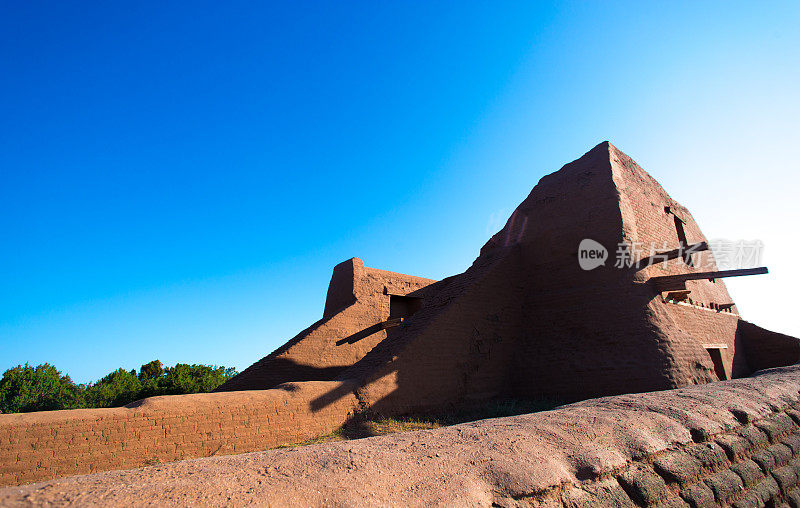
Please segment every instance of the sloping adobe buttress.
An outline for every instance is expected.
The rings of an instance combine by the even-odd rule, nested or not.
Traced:
[[[331,379],[353,381],[311,403],[319,409],[343,396],[347,386],[357,386],[356,395],[363,406],[384,414],[436,409],[450,405],[466,405],[499,396],[544,397],[571,400],[606,395],[667,389],[748,375],[755,370],[794,363],[800,358],[798,339],[767,331],[741,320],[721,278],[687,281],[681,299],[672,299],[647,281],[655,277],[717,270],[710,252],[701,266],[694,255],[681,256],[666,263],[615,266],[614,256],[618,249],[655,245],[667,251],[707,242],[688,210],[673,200],[649,174],[607,141],[558,171],[543,178],[511,216],[504,228],[489,240],[469,270],[439,282],[370,269],[355,259],[336,266],[322,320],[220,388],[226,390],[267,388],[288,380]],[[610,252],[606,263],[592,270],[581,269],[577,248],[585,238],[597,242]],[[399,325],[386,333],[391,294],[417,296],[420,301]],[[385,281],[402,281],[403,289],[397,290]]]

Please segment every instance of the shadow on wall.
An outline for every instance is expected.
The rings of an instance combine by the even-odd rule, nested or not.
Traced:
[[[741,337],[748,366],[753,372],[770,368],[785,366],[800,362],[800,341],[794,337],[764,329],[747,321],[739,319],[736,335]]]
[[[308,406],[313,413],[319,412],[343,398],[355,393],[361,404],[357,411],[348,418],[343,428],[356,432],[356,437],[364,437],[357,432],[366,432],[362,428],[364,419],[374,415],[383,416],[399,416],[416,412],[398,410],[395,399],[405,400],[416,397],[424,397],[425,393],[420,393],[418,375],[398,368],[392,370],[374,370],[375,374],[363,379],[344,383],[311,401]],[[750,374],[772,368],[792,365],[800,362],[800,340],[791,336],[769,331],[741,319],[738,321],[737,338],[741,339]],[[393,376],[394,389],[383,397],[369,404],[358,397],[360,387],[372,383],[385,376]],[[441,414],[445,414],[472,409],[493,399],[489,398],[481,400],[476,399],[470,402],[463,399],[452,401],[435,409],[420,407],[418,413],[427,413],[435,410]],[[532,394],[528,394],[518,400],[537,401],[548,401],[555,400],[544,394],[538,397]],[[558,404],[574,402],[581,399],[561,399]],[[370,359],[363,359],[353,367],[358,370],[360,363],[370,363]],[[511,392],[499,394],[499,398],[512,396]],[[395,365],[401,365],[395,361]]]
[[[394,335],[395,327],[419,308],[429,286],[437,281],[423,278],[365,267],[360,259],[352,258],[336,265],[329,287],[323,318],[301,332],[285,344],[219,387],[215,391],[263,390],[288,382],[318,380],[331,380],[365,355],[386,337]]]
[[[248,384],[258,385],[260,390],[275,388],[287,383],[309,381],[328,381],[334,379],[346,370],[346,366],[323,367],[299,363],[291,358],[281,357],[269,358],[269,368],[248,371]],[[243,391],[252,390],[251,386],[238,386],[234,384],[223,390],[217,389],[213,392],[220,393],[232,391]]]
[[[373,325],[366,328],[347,337],[340,339],[335,342],[336,345],[339,346],[346,344],[353,344],[374,334],[378,332],[383,329],[382,323],[377,323]]]

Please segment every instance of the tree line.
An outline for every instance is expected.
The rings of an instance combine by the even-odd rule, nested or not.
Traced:
[[[236,369],[230,367],[179,363],[172,367],[164,367],[158,359],[140,366],[138,374],[135,369],[129,371],[119,368],[94,383],[75,384],[68,375],[64,375],[52,365],[46,363],[33,367],[26,363],[7,370],[0,381],[0,412],[7,413],[68,409],[118,407],[149,396],[209,392],[237,374]]]

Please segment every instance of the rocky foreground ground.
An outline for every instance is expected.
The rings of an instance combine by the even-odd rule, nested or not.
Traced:
[[[438,429],[246,454],[183,461],[131,470],[84,475],[0,490],[0,505],[161,506],[165,505],[216,506],[270,505],[279,506],[359,505],[580,506],[709,506],[713,505],[762,506],[767,503],[799,505],[800,461],[800,365],[761,372],[755,377],[675,390],[595,399],[540,413],[479,421]]]

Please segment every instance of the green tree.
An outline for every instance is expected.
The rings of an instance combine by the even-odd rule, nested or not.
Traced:
[[[135,375],[135,370],[127,371],[120,368],[88,387],[86,399],[92,407],[115,407],[124,405],[139,399],[142,391],[142,384],[139,378]]]
[[[46,363],[33,368],[28,363],[6,370],[0,382],[0,410],[5,413],[80,408],[84,406],[84,386],[75,384],[67,375],[63,375],[52,365]]]
[[[140,380],[153,379],[157,379],[163,375],[164,371],[162,364],[159,360],[154,360],[150,362],[141,366],[138,376]]]
[[[124,405],[149,396],[209,392],[235,375],[237,370],[231,368],[203,365],[178,364],[173,367],[164,368],[160,360],[154,360],[141,366],[138,376],[135,370],[128,371],[120,368],[94,383],[87,385],[77,385],[51,365],[43,364],[34,368],[26,364],[7,370],[0,381],[0,411],[7,413],[87,407],[115,407]]]
[[[174,367],[166,369],[166,374],[163,379],[163,386],[167,393],[188,393],[209,392],[223,383],[235,375],[236,373],[235,369],[222,367],[195,364],[191,365],[178,363]]]

